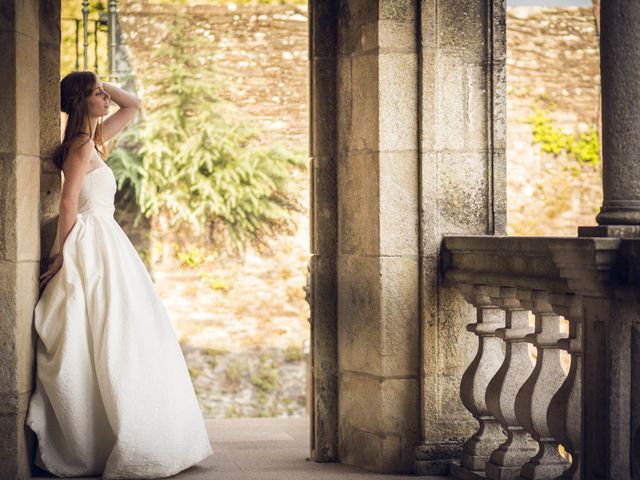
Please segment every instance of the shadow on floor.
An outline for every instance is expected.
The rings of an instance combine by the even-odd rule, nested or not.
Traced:
[[[206,422],[214,453],[211,457],[171,478],[185,480],[352,480],[378,479],[383,480],[404,479],[411,478],[411,475],[381,475],[338,464],[317,463],[307,460],[309,452],[309,418],[243,418],[227,419],[207,418]],[[419,477],[426,479],[444,479],[448,477]]]

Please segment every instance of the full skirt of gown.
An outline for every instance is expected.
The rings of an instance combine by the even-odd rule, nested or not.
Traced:
[[[38,436],[35,464],[58,476],[101,476],[108,479],[123,478],[161,478],[175,474],[211,455],[212,451],[202,415],[176,335],[165,308],[139,255],[113,216],[116,185],[112,170],[106,164],[85,175],[80,194],[77,220],[64,243],[62,267],[49,281],[35,307],[34,320],[38,337],[36,353],[36,384],[30,400],[26,423]],[[51,254],[58,250],[56,238]]]

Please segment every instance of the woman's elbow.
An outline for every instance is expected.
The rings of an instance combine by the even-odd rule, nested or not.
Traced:
[[[69,199],[64,199],[64,198],[60,200],[59,209],[60,214],[65,213],[76,213],[77,211],[77,206],[78,208],[77,202]]]

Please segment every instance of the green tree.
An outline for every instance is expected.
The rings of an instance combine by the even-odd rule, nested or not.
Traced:
[[[221,70],[214,67],[201,53],[207,50],[204,38],[190,36],[187,16],[177,15],[168,24],[168,34],[152,54],[150,62],[154,67],[141,82],[144,90],[142,120],[123,132],[110,158],[120,188],[128,186],[134,194],[141,213],[146,216],[162,215],[169,219],[172,228],[188,225],[198,232],[206,231],[214,244],[222,237],[238,248],[248,241],[262,240],[265,235],[272,235],[288,223],[290,210],[300,207],[293,192],[296,185],[291,176],[292,168],[306,168],[307,159],[303,152],[289,150],[278,144],[261,144],[259,128],[247,119],[241,110],[220,96],[223,86],[220,80]]]

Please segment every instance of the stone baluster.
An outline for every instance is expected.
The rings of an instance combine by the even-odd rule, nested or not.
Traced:
[[[466,329],[478,336],[478,350],[476,356],[465,372],[461,380],[460,394],[463,404],[479,422],[479,427],[477,431],[464,445],[460,465],[452,465],[452,475],[459,478],[468,478],[468,472],[483,472],[490,453],[505,439],[500,426],[494,417],[490,414],[485,401],[485,394],[490,380],[495,375],[503,360],[501,341],[496,335],[496,330],[504,326],[504,312],[491,301],[488,286],[476,286],[471,289],[461,286],[460,290],[464,293],[466,300],[477,308],[477,323],[468,325]]]
[[[560,332],[560,316],[555,313],[546,292],[534,291],[531,298],[533,311],[535,315],[535,333],[527,336],[527,340],[537,347],[537,360],[533,372],[516,395],[516,415],[521,425],[538,441],[539,452],[522,467],[519,478],[531,480],[553,479],[561,475],[569,467],[569,463],[559,454],[559,444],[550,431],[548,417],[551,400],[566,379],[560,360],[559,340],[567,335]]]
[[[570,325],[569,338],[560,340],[559,344],[560,348],[567,350],[571,357],[571,365],[566,379],[552,400],[548,415],[552,434],[567,450],[571,455],[571,467],[563,473],[561,479],[566,480],[580,480],[582,441],[582,332],[583,324],[579,310],[581,306],[577,305],[577,308],[572,308],[573,314],[569,317]]]
[[[490,412],[501,424],[507,433],[507,440],[492,453],[486,467],[486,477],[492,479],[512,479],[517,477],[523,464],[527,462],[536,452],[535,444],[519,423],[515,413],[515,401],[517,392],[530,375],[533,369],[525,337],[533,331],[529,324],[529,313],[517,296],[518,292],[515,288],[500,288],[499,297],[494,299],[506,312],[506,326],[495,333],[506,341],[506,346],[504,360],[500,368],[489,384],[486,394],[486,400]]]

